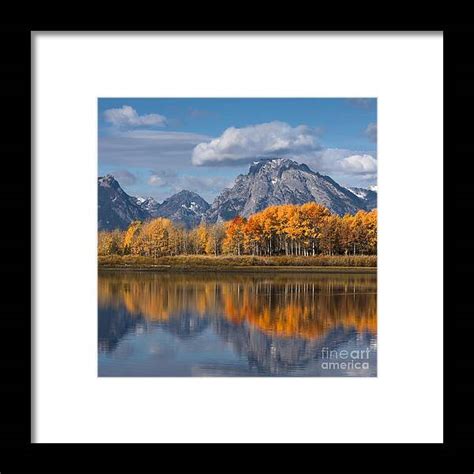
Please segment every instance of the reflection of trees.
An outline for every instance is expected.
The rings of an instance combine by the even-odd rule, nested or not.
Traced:
[[[111,352],[120,339],[128,332],[136,330],[141,326],[156,325],[180,338],[193,338],[211,325],[214,332],[223,340],[231,344],[235,352],[248,360],[250,373],[263,375],[280,375],[291,374],[318,358],[323,347],[334,348],[348,341],[369,345],[370,338],[376,334],[376,277],[372,275],[288,274],[267,275],[263,274],[228,274],[125,272],[110,273],[104,272],[99,275],[99,349]],[[233,374],[232,369],[224,365],[202,369],[208,373]]]
[[[372,275],[317,275],[311,274],[251,275],[221,274],[217,276],[200,274],[174,274],[121,272],[101,275],[99,279],[99,307],[125,307],[129,313],[142,316],[150,321],[165,323],[171,327],[187,326],[191,329],[204,326],[196,321],[195,315],[206,318],[224,317],[234,323],[245,323],[266,333],[282,337],[298,337],[311,340],[322,338],[330,330],[338,328],[353,329],[359,332],[376,333],[376,278]]]

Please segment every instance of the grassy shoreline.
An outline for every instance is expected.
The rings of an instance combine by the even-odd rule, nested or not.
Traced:
[[[290,257],[224,256],[184,255],[169,257],[159,257],[155,259],[150,257],[114,255],[110,256],[98,256],[99,270],[121,270],[183,272],[187,271],[224,272],[287,272],[348,273],[377,273],[376,256],[294,256]]]

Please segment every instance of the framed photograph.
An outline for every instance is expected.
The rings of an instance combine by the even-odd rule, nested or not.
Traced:
[[[377,175],[377,100],[373,98],[229,98],[98,99],[99,148],[98,209],[98,319],[98,376],[234,376],[376,377],[377,373]],[[332,132],[322,130],[330,123]]]
[[[442,27],[415,32],[135,31],[69,32],[27,28],[28,44],[24,51],[31,55],[31,95],[23,88],[25,104],[31,100],[31,162],[32,266],[31,337],[31,380],[24,389],[31,390],[30,435],[14,441],[16,452],[29,452],[42,466],[50,443],[71,454],[79,447],[147,453],[177,443],[206,450],[217,444],[230,455],[236,444],[251,450],[280,444],[314,450],[323,457],[337,454],[343,444],[349,452],[390,454],[417,446],[436,460],[460,456],[448,442],[456,436],[446,412],[446,331],[443,252],[445,245],[445,135],[446,89],[457,79],[447,76],[445,37],[456,37],[457,30]]]

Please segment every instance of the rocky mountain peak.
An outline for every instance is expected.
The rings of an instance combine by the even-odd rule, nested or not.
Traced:
[[[231,219],[237,215],[248,216],[262,210],[271,205],[292,204],[301,204],[314,201],[327,207],[333,212],[342,215],[346,213],[354,213],[361,209],[365,209],[365,202],[352,192],[341,186],[332,179],[310,169],[306,164],[300,163],[288,158],[270,158],[255,161],[250,167],[248,173],[238,177],[233,187],[225,190],[216,198],[206,215],[206,219],[210,222]]]
[[[376,186],[372,186],[371,188],[349,187],[348,189],[363,201],[367,210],[371,210],[377,208],[377,200],[378,194],[377,196]]]
[[[128,195],[111,174],[98,178],[98,226],[99,230],[125,229],[133,220],[144,220],[150,217],[149,213],[138,205],[136,198]]]
[[[182,190],[164,201],[160,206],[158,210],[158,216],[169,218],[175,222],[183,225],[188,228],[198,225],[202,220],[210,205],[200,196],[194,192],[186,190]]]
[[[119,184],[112,175],[108,174],[106,175],[98,178],[98,182],[99,186],[106,187],[119,188],[120,186]]]
[[[312,172],[306,164],[301,164],[295,161],[288,158],[262,158],[264,159],[257,160],[253,162],[249,169],[249,175],[255,175],[261,172],[267,173],[270,172],[280,172],[284,170],[293,169],[299,169],[308,172]]]
[[[158,211],[160,204],[152,197],[136,197],[135,199],[138,206],[149,213],[151,217],[155,217],[158,215]]]
[[[156,217],[165,217],[177,224],[189,228],[195,227],[202,222],[212,223],[229,220],[239,215],[247,217],[272,205],[291,204],[302,204],[313,201],[325,206],[332,212],[340,215],[353,214],[360,210],[369,210],[377,207],[377,192],[369,189],[357,188],[345,188],[331,178],[313,170],[307,165],[288,158],[268,158],[255,161],[249,168],[248,173],[239,175],[232,187],[224,189],[215,199],[211,206],[197,193],[184,189],[173,195],[160,204],[153,198],[132,197],[127,194],[111,174],[98,178],[99,192],[99,229],[125,228],[134,220],[146,220]]]

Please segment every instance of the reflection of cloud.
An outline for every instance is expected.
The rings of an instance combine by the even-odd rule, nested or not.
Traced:
[[[364,133],[372,142],[376,142],[377,140],[377,124],[375,123],[369,123]]]
[[[210,141],[201,143],[193,150],[192,161],[194,165],[213,165],[249,163],[256,159],[264,157],[289,155],[296,156],[321,149],[317,136],[318,131],[305,125],[293,127],[283,122],[275,121],[239,128],[231,127],[225,130],[221,136]]]
[[[154,114],[149,114],[139,115],[135,109],[127,105],[125,105],[119,108],[108,109],[104,111],[104,115],[105,121],[116,127],[123,128],[148,127],[162,127],[166,125],[166,119],[163,115],[152,113]]]

